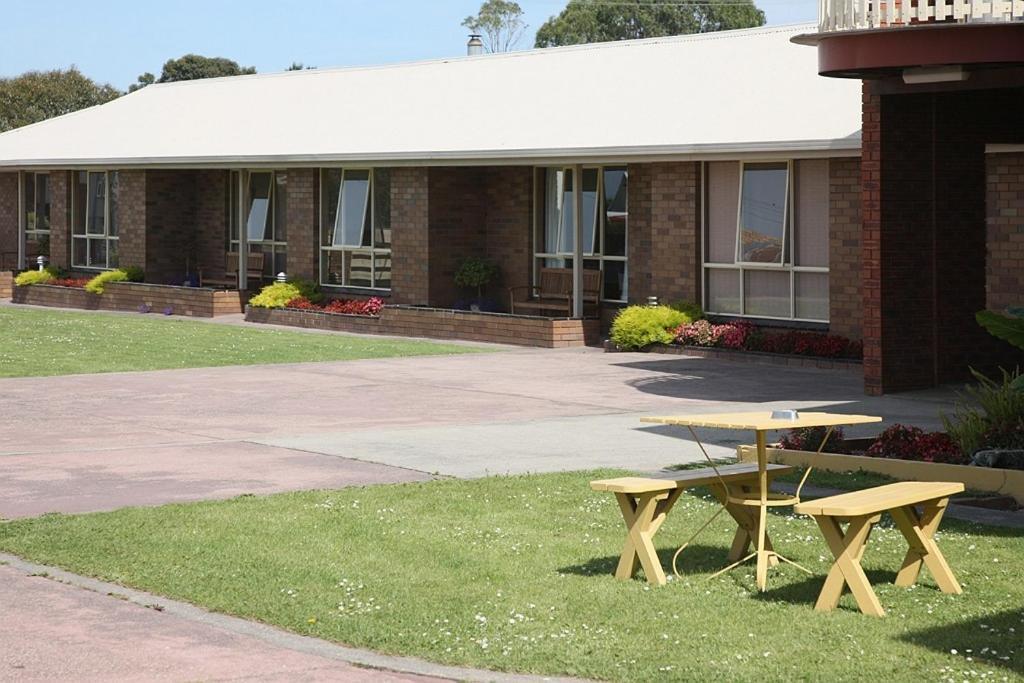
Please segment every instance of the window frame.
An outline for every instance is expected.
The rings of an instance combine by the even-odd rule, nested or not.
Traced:
[[[38,241],[39,237],[44,236],[49,237],[51,233],[52,205],[52,196],[50,188],[50,171],[42,172],[28,171],[23,173],[22,199],[23,229],[23,238]],[[48,200],[44,205],[48,208],[46,215],[48,226],[44,229],[38,229],[39,187],[40,177],[45,178],[46,182]],[[35,216],[34,227],[29,230],[28,223],[29,208],[25,201],[25,190],[30,178],[33,190],[33,205],[31,209]]]
[[[357,166],[320,167],[318,175],[318,194],[320,201],[317,220],[318,266],[318,280],[321,287],[337,290],[353,290],[378,293],[390,293],[393,285],[393,241],[386,246],[377,246],[377,217],[376,186],[379,167]],[[352,246],[335,244],[335,238],[341,226],[345,176],[351,172],[367,172],[367,188],[363,212],[363,227],[359,237],[361,243],[367,229],[366,219],[369,218],[369,245]],[[370,286],[351,283],[345,262],[345,253],[369,257],[370,266]],[[342,254],[342,283],[328,282],[325,276],[325,256],[331,253]],[[335,214],[331,244],[326,244],[325,200],[335,202]],[[341,174],[337,194],[325,192],[326,172],[337,171]],[[386,259],[390,285],[386,287],[378,286],[378,260],[382,258]]]
[[[782,163],[777,159],[747,159],[734,161],[739,165],[739,172],[736,223],[736,244],[733,263],[709,262],[709,218],[708,203],[709,197],[708,172],[709,162],[702,162],[701,167],[701,287],[703,307],[708,314],[753,319],[816,324],[830,324],[830,312],[825,319],[798,317],[796,313],[797,301],[796,290],[797,278],[800,273],[830,274],[830,266],[797,266],[793,247],[799,238],[794,227],[798,225],[795,215],[798,162],[804,158],[792,158],[785,161],[788,169],[787,178],[786,217],[784,221],[783,256],[781,264],[740,261],[743,172],[745,166],[749,164]],[[746,273],[755,271],[778,273],[787,273],[789,282],[789,317],[746,313]],[[708,286],[709,272],[714,270],[736,272],[739,279],[738,297],[739,312],[724,312],[714,310],[711,306]],[[826,158],[826,173],[830,173],[832,159]],[[828,306],[831,300],[831,291],[829,291]]]
[[[113,193],[111,188],[119,182],[117,169],[90,169],[74,171],[71,196],[71,264],[73,269],[92,271],[104,271],[118,268],[119,256],[111,262],[111,242],[119,243],[119,229],[111,235],[111,226],[116,224],[116,204],[112,213],[111,208]],[[87,228],[92,200],[89,188],[91,174],[102,174],[104,184],[103,233],[90,233]],[[105,241],[104,266],[91,264],[91,243],[95,241]],[[85,199],[84,224],[80,226],[76,225],[79,203],[84,200],[80,197],[80,175],[85,173]],[[80,240],[85,240],[85,264],[75,261],[76,245]],[[111,183],[112,176],[115,182]]]
[[[274,278],[278,272],[287,272],[288,244],[286,231],[284,240],[280,238],[276,219],[277,213],[278,174],[284,174],[286,187],[288,171],[284,169],[233,169],[229,175],[229,193],[228,226],[226,244],[226,252],[240,253],[242,247],[241,230],[248,230],[249,215],[252,209],[252,180],[254,175],[270,173],[270,187],[263,235],[271,234],[271,239],[251,240],[246,232],[245,248],[251,253],[257,253],[252,250],[252,246],[256,245],[261,248],[258,253],[264,253],[264,272],[260,273],[261,280],[266,281]],[[238,192],[243,192],[243,201],[239,202]]]
[[[573,174],[573,193],[583,188],[583,173],[593,169],[597,174],[594,249],[593,253],[584,253],[580,244],[584,269],[588,262],[598,262],[600,270],[604,271],[606,262],[623,262],[623,278],[622,297],[618,299],[605,298],[603,285],[600,299],[601,303],[622,304],[628,303],[629,291],[629,194],[627,185],[623,255],[605,255],[607,219],[604,188],[606,171],[619,168],[626,173],[626,182],[629,183],[629,165],[612,163],[602,164],[580,164],[580,178],[575,177],[575,165],[534,166],[534,194],[538,208],[534,213],[532,236],[532,257],[531,280],[535,287],[539,284],[539,272],[542,267],[541,261],[562,260],[562,267],[571,267],[571,262],[575,257],[574,251],[565,252],[557,249],[562,243],[562,237],[564,209],[559,211],[557,230],[555,241],[556,251],[537,250],[543,245],[548,215],[547,208],[547,175],[549,171],[560,171]],[[563,205],[565,196],[564,181],[562,187]],[[581,236],[588,226],[581,225]],[[573,194],[573,212],[575,210],[575,194]]]

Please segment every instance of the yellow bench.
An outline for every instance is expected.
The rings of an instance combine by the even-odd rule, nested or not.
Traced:
[[[665,585],[666,577],[653,544],[653,538],[683,491],[690,488],[706,485],[738,524],[729,555],[729,561],[733,562],[743,557],[758,532],[758,510],[729,501],[729,492],[723,488],[722,483],[748,493],[757,489],[759,471],[756,463],[717,466],[720,478],[711,467],[643,477],[629,477],[592,481],[591,488],[596,491],[607,491],[615,494],[628,531],[627,537],[614,576],[623,581],[631,578],[642,565],[647,580],[654,585]],[[776,475],[792,471],[793,467],[771,463],[768,467],[769,482]],[[766,548],[771,549],[771,543],[766,534]]]
[[[816,611],[834,610],[847,584],[861,611],[872,616],[883,616],[884,612],[860,564],[872,526],[879,521],[882,513],[888,511],[910,546],[895,581],[897,586],[911,586],[916,582],[923,564],[927,566],[938,586],[945,593],[959,594],[963,591],[935,542],[934,537],[951,496],[964,490],[963,483],[943,482],[901,482],[804,502],[795,506],[795,512],[809,515],[816,520],[835,559],[815,606]],[[840,525],[843,521],[848,523],[845,533]]]

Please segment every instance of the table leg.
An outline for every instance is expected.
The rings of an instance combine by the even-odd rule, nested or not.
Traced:
[[[961,594],[962,590],[945,559],[934,540],[934,536],[948,504],[948,497],[926,503],[920,516],[912,505],[891,510],[894,521],[908,542],[910,547],[895,581],[896,585],[905,587],[913,585],[918,577],[923,563],[927,566],[938,586],[944,593]]]
[[[829,547],[836,559],[825,581],[814,609],[820,611],[831,611],[837,606],[845,585],[849,586],[861,611],[872,616],[883,616],[884,612],[861,566],[861,562],[872,525],[880,519],[880,515],[852,517],[844,535],[838,520],[830,516],[816,516],[815,518]]]
[[[616,578],[624,580],[629,579],[635,574],[638,563],[643,569],[648,581],[653,584],[664,585],[667,581],[652,541],[654,534],[664,519],[674,499],[663,493],[642,494],[636,497],[621,493],[615,493],[627,527],[628,533],[615,574]]]
[[[725,507],[736,523],[737,527],[727,559],[730,563],[738,561],[746,555],[751,543],[756,543],[759,525],[758,517],[750,506],[739,505],[728,502],[728,494],[721,485],[713,484],[708,487],[718,501]],[[774,551],[770,536],[766,529],[765,538],[765,550]],[[775,566],[780,562],[774,554],[769,557],[769,566]],[[746,493],[751,489],[748,485],[739,487]]]

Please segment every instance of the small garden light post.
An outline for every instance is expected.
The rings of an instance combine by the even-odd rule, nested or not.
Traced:
[[[659,306],[658,305],[658,297],[656,296],[648,296],[647,299],[647,305],[653,307]]]
[[[43,271],[45,268],[47,260],[47,257],[43,255],[39,255],[36,260],[38,267],[38,271]]]
[[[283,272],[279,272],[276,276],[276,281],[280,283],[283,283],[287,281],[287,278],[286,273],[282,271]]]

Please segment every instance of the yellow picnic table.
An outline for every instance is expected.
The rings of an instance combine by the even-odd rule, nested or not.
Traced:
[[[773,411],[748,412],[649,417],[640,418],[642,422],[682,426],[687,427],[707,460],[717,472],[717,467],[698,438],[694,428],[707,428],[737,430],[751,430],[755,432],[758,473],[758,485],[747,490],[738,490],[722,481],[720,486],[729,492],[722,506],[756,506],[758,516],[756,550],[719,571],[723,573],[756,557],[756,584],[761,591],[767,590],[767,568],[781,559],[809,573],[811,572],[781,555],[766,541],[767,508],[775,506],[794,506],[800,502],[800,493],[812,467],[806,470],[794,495],[770,493],[766,443],[766,432],[796,428],[827,427],[826,433],[818,449],[819,454],[836,426],[854,425],[881,422],[881,417],[817,412],[777,411],[781,413],[794,413],[783,417],[773,416]]]

